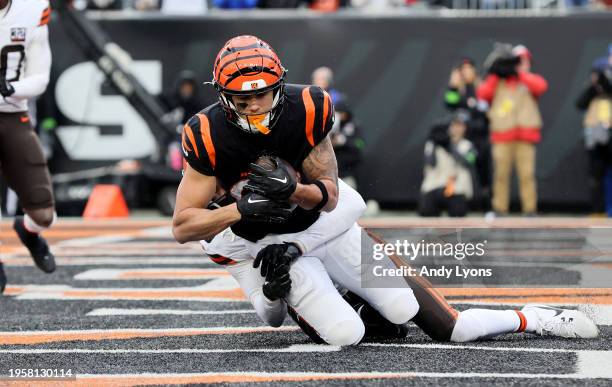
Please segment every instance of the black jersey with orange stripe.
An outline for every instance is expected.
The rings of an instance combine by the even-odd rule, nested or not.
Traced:
[[[312,149],[324,139],[332,129],[334,118],[333,104],[328,94],[319,87],[287,84],[285,88],[285,100],[280,118],[268,135],[248,133],[236,127],[227,121],[224,111],[219,103],[209,106],[191,118],[185,126],[182,135],[183,152],[186,160],[192,168],[203,174],[216,177],[220,185],[227,191],[247,175],[250,163],[255,161],[261,154],[277,156],[286,161],[303,176],[302,164]],[[298,207],[288,222],[282,225],[262,225],[241,221],[232,226],[233,232],[249,240],[257,240],[268,234],[282,234],[302,231],[310,226],[318,217],[320,213],[304,210]]]

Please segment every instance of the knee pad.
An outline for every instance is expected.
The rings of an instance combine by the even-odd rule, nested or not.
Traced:
[[[485,332],[478,318],[469,310],[460,313],[455,324],[450,340],[453,342],[466,342],[473,341],[484,336]]]
[[[380,305],[376,305],[377,311],[385,318],[394,324],[403,324],[411,320],[419,312],[419,305],[412,290],[408,288],[400,288],[396,289],[387,289],[394,292],[390,294],[390,301]]]
[[[315,288],[323,288],[327,285],[323,281],[323,276],[327,275],[322,264],[318,259],[311,257],[301,257],[291,265],[290,274],[292,284],[291,286],[291,290],[287,299],[289,305],[300,305],[300,302],[307,296],[312,293]]]
[[[360,319],[353,319],[351,320],[347,320],[341,321],[333,325],[324,336],[323,339],[327,343],[331,345],[341,346],[354,345],[359,344],[365,333],[365,327],[363,323]]]

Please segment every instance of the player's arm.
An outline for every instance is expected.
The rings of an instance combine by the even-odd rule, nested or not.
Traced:
[[[346,183],[339,179],[339,195],[340,199],[335,209],[329,213],[322,214],[315,223],[302,232],[286,235],[288,236],[281,239],[285,242],[295,243],[303,254],[309,253],[315,249],[349,229],[353,224],[359,220],[366,208],[366,204],[360,194]]]
[[[14,90],[10,97],[18,99],[29,99],[38,96],[44,92],[49,82],[49,76],[51,64],[51,53],[48,36],[48,27],[44,25],[34,29],[34,35],[25,55],[26,60],[24,76],[20,79],[9,84]]]
[[[237,208],[236,203],[214,210],[209,210],[203,207],[210,202],[215,192],[217,182],[215,177],[202,174],[187,165],[184,174],[177,191],[176,204],[173,219],[173,234],[176,240],[181,243],[206,239],[212,237],[240,220],[241,215]]]
[[[312,149],[302,164],[302,171],[309,181],[319,181],[323,188],[316,184],[304,184],[298,183],[295,192],[290,196],[290,201],[305,209],[313,209],[319,206],[325,200],[323,186],[326,192],[327,200],[320,211],[332,211],[336,206],[338,198],[338,174],[337,163],[332,145],[328,136]]]

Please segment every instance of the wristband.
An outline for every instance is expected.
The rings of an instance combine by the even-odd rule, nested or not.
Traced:
[[[311,210],[314,211],[319,211],[327,204],[329,197],[327,189],[325,185],[319,180],[315,180],[311,183],[315,185],[320,189],[320,190],[322,194],[322,200]]]

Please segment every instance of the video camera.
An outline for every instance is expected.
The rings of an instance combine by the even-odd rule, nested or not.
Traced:
[[[494,74],[502,78],[507,78],[518,74],[516,68],[520,62],[520,58],[512,52],[513,47],[511,44],[501,43],[495,43],[493,51],[488,55],[485,61],[484,66],[485,71],[490,74]]]

